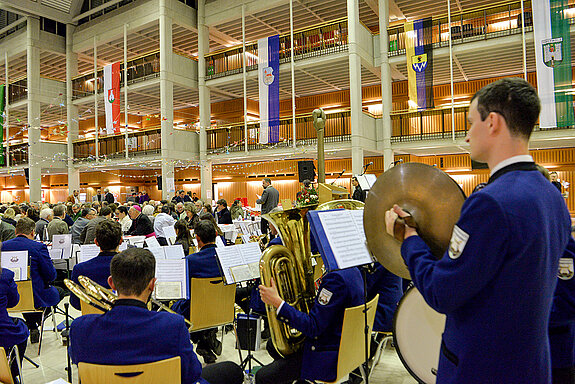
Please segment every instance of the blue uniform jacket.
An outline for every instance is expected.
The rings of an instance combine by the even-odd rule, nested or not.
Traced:
[[[45,244],[32,240],[20,235],[13,239],[6,241],[2,244],[2,251],[22,251],[27,250],[29,256],[30,276],[32,283],[34,294],[34,304],[36,308],[40,308],[57,305],[60,299],[59,294],[56,288],[48,284],[54,281],[57,275],[54,267],[50,258],[48,250]]]
[[[125,365],[147,363],[179,356],[181,360],[182,383],[208,383],[200,377],[202,369],[190,341],[188,330],[182,317],[171,313],[149,311],[143,302],[123,299],[117,302],[112,310],[102,315],[86,315],[76,318],[70,328],[70,342],[69,353],[74,364],[81,362],[96,364],[117,365]]]
[[[8,354],[10,348],[15,345],[23,342],[27,339],[29,332],[24,322],[20,321],[16,325],[8,314],[7,308],[11,308],[17,305],[20,299],[16,284],[14,280],[14,273],[7,269],[0,269],[0,346],[6,349]]]
[[[74,266],[71,277],[71,280],[78,284],[79,284],[78,277],[82,275],[87,277],[106,288],[110,288],[108,282],[108,278],[110,275],[110,264],[112,259],[116,254],[116,252],[100,252],[98,256],[92,259],[78,264]],[[80,310],[80,301],[77,296],[71,293],[70,298],[70,304],[76,309]]]
[[[391,273],[379,263],[375,263],[375,271],[366,275],[367,280],[368,296],[370,301],[375,295],[379,294],[377,309],[373,327],[373,331],[378,332],[391,332],[393,328],[393,319],[397,305],[403,294],[402,289],[402,282],[401,278]]]
[[[548,333],[549,315],[557,278],[558,259],[565,249],[570,233],[570,218],[564,200],[556,189],[537,171],[515,170],[511,165],[483,189],[472,194],[463,205],[460,218],[455,226],[449,250],[438,261],[420,237],[414,236],[404,240],[401,251],[415,285],[432,308],[447,315],[440,356],[437,383],[547,383],[551,381]]]
[[[304,345],[301,372],[301,379],[332,381],[336,379],[337,360],[345,309],[351,307],[363,304],[363,280],[361,274],[356,267],[327,273],[323,278],[316,297],[315,303],[309,314],[302,313],[284,302],[278,314],[278,319],[303,333],[306,337]]]
[[[186,256],[189,276],[191,278],[202,278],[221,277],[221,273],[216,253],[216,244],[209,244],[202,247],[200,251]],[[189,318],[190,306],[190,300],[180,300],[173,304],[172,309],[187,318]]]

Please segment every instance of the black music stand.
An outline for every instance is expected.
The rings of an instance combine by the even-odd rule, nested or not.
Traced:
[[[247,355],[245,359],[242,359],[241,348],[241,344],[238,335],[237,330],[237,326],[235,330],[237,346],[238,346],[238,351],[241,363],[240,366],[244,371],[247,364],[248,368],[248,371],[251,375],[252,367],[252,360],[256,362],[261,366],[265,365],[252,355],[251,344],[251,324],[252,310],[250,309],[247,315],[247,351]],[[249,289],[248,302],[251,302],[251,293],[253,289],[256,285],[256,279],[246,281],[248,289]],[[256,339],[257,341],[257,334]]]

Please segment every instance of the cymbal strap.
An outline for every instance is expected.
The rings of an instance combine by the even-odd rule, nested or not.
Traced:
[[[398,240],[402,242],[405,236],[405,226],[411,227],[417,229],[418,227],[416,222],[412,215],[409,215],[402,218],[401,217],[397,217],[394,224],[394,237]]]

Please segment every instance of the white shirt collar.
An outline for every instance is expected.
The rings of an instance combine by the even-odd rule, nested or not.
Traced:
[[[491,170],[490,175],[491,176],[496,172],[501,169],[512,164],[518,163],[521,162],[534,162],[532,156],[528,155],[519,155],[517,156],[511,157],[504,160],[499,163]]]

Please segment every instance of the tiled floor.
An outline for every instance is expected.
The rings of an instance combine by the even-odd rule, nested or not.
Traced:
[[[28,344],[26,355],[39,364],[41,368],[34,368],[29,362],[24,362],[23,367],[24,384],[44,384],[60,378],[67,379],[67,370],[66,348],[62,346],[54,332],[45,329],[41,355],[37,356],[37,344]],[[373,384],[406,384],[416,383],[403,366],[393,348],[388,346],[380,362],[374,370],[369,381]],[[233,333],[225,334],[223,352],[218,361],[230,361],[239,362],[238,352],[235,348],[235,339]],[[255,357],[264,363],[268,363],[271,359],[262,344],[262,348],[254,353]],[[73,383],[78,383],[76,366],[72,368]],[[80,314],[71,308],[71,315],[76,316]],[[57,322],[63,321],[63,316],[57,316]],[[47,324],[51,327],[51,320]]]

